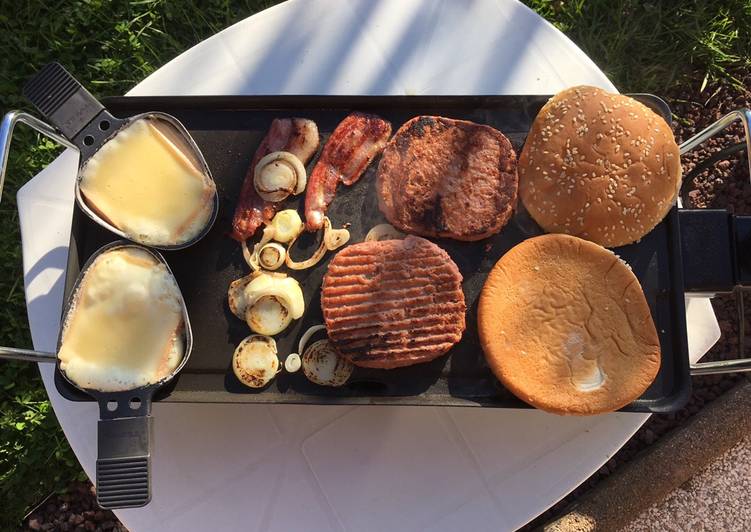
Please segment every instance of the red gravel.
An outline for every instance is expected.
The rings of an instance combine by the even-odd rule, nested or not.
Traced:
[[[70,486],[67,492],[61,495],[53,495],[32,512],[24,521],[20,530],[25,531],[97,532],[127,532],[126,528],[118,520],[112,512],[99,509],[96,503],[94,487],[88,482],[76,482]]]

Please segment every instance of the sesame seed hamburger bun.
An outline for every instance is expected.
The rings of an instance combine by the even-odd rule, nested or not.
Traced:
[[[641,103],[626,96],[609,93],[596,87],[580,86],[562,91],[549,100],[536,117],[519,159],[520,196],[526,209],[539,225],[548,232],[560,232],[575,235],[610,248],[636,242],[648,233],[664,218],[676,199],[681,184],[681,169],[678,146],[670,128],[663,118]]]
[[[481,344],[491,370],[504,386],[522,400],[540,409],[559,414],[587,415],[617,410],[641,396],[653,381],[660,367],[660,344],[648,305],[639,282],[629,267],[608,249],[579,238],[561,234],[549,234],[526,240],[509,251],[493,267],[481,292],[478,311],[478,325]]]

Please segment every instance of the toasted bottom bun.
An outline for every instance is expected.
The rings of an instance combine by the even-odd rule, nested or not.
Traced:
[[[660,347],[656,329],[642,288],[630,268],[613,253],[596,244],[569,235],[551,234],[526,240],[506,253],[491,270],[480,296],[478,315],[479,336],[488,364],[501,383],[518,397],[533,406],[553,413],[585,415],[617,410],[641,396],[653,381],[660,367]]]

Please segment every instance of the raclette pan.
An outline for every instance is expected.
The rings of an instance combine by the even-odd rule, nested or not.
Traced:
[[[61,367],[59,358],[55,357],[55,380],[57,387],[73,390],[85,397],[98,403],[100,414],[97,435],[96,486],[97,503],[103,508],[113,509],[144,506],[151,500],[151,480],[150,469],[153,422],[151,414],[151,402],[155,393],[170,382],[188,362],[193,344],[193,337],[188,312],[178,285],[178,295],[181,301],[183,326],[181,331],[184,348],[182,359],[172,372],[157,382],[122,391],[105,391],[94,388],[84,388],[71,379]],[[70,284],[62,314],[60,332],[56,350],[59,354],[63,339],[65,326],[77,303],[78,291],[90,268],[99,257],[106,253],[121,249],[131,248],[146,252],[158,262],[165,265],[168,273],[174,277],[169,265],[158,252],[130,242],[120,240],[105,245],[90,255]]]
[[[505,252],[521,241],[543,233],[521,206],[500,234],[478,242],[431,239],[448,252],[464,276],[463,288],[467,304],[467,328],[461,341],[444,356],[427,363],[391,370],[357,368],[345,387],[329,388],[310,383],[300,371],[293,374],[283,372],[261,391],[247,388],[236,379],[230,365],[235,347],[251,333],[246,324],[232,315],[226,302],[229,283],[249,272],[238,243],[229,237],[236,200],[254,152],[274,118],[301,117],[315,120],[324,143],[338,123],[352,110],[375,113],[392,122],[394,132],[409,118],[422,114],[448,116],[489,125],[505,133],[519,153],[536,114],[550,96],[207,96],[203,97],[122,97],[106,99],[106,107],[115,117],[126,117],[149,111],[166,112],[183,124],[204,155],[218,188],[220,208],[217,221],[204,239],[187,249],[168,251],[163,254],[178,282],[192,320],[194,343],[191,357],[179,375],[155,396],[155,400],[182,402],[237,403],[384,404],[527,408],[526,404],[515,397],[496,380],[484,360],[477,333],[477,300],[488,271]],[[659,334],[662,356],[660,372],[645,394],[623,410],[645,412],[677,411],[691,395],[685,311],[679,211],[675,207],[661,224],[639,242],[613,250],[631,266],[643,288]],[[377,159],[352,187],[340,186],[328,213],[335,228],[350,222],[351,242],[360,242],[371,227],[386,220],[378,209],[374,184]],[[298,339],[310,326],[323,323],[319,293],[322,279],[333,252],[312,269],[289,273],[301,283],[306,303],[306,314],[276,337],[280,359],[297,350]],[[115,238],[75,205],[65,295],[69,295],[81,266],[98,248]],[[69,383],[58,374],[55,382],[61,394],[71,400],[92,400]],[[662,100],[652,95],[632,95],[654,109],[670,123],[670,110]],[[317,245],[314,235],[305,234],[292,252],[296,259],[309,256]],[[284,208],[302,208],[303,195],[286,200]],[[310,172],[316,161],[315,157],[307,167]]]
[[[98,211],[88,205],[80,189],[81,174],[87,162],[109,141],[135,121],[145,119],[150,121],[179,148],[182,152],[209,180],[213,180],[210,170],[200,150],[182,123],[172,115],[151,109],[127,116],[115,117],[70,74],[58,63],[54,62],[46,65],[24,85],[23,93],[65,138],[71,146],[79,151],[79,174],[75,183],[75,198],[77,207],[95,223],[108,230],[118,237],[128,239],[147,246],[163,250],[182,249],[190,246],[204,237],[210,230],[217,217],[219,205],[218,194],[214,193],[212,199],[212,211],[202,231],[186,241],[172,244],[151,242],[143,239],[142,235],[127,233],[114,225]]]

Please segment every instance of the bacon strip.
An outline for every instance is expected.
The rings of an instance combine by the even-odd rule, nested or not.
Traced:
[[[258,195],[253,184],[253,176],[256,165],[267,154],[277,151],[286,151],[294,154],[301,160],[304,166],[310,160],[317,150],[320,142],[317,125],[311,120],[299,118],[273,119],[268,132],[257,149],[254,155],[244,180],[234,215],[232,237],[241,242],[251,237],[262,223],[272,219],[279,207],[280,202],[267,202]]]
[[[315,231],[322,227],[324,214],[335,195],[339,181],[350,186],[359,179],[371,162],[384,148],[391,134],[391,124],[380,117],[356,112],[349,115],[338,125],[325,145],[317,163],[308,179],[305,203],[306,230]]]

